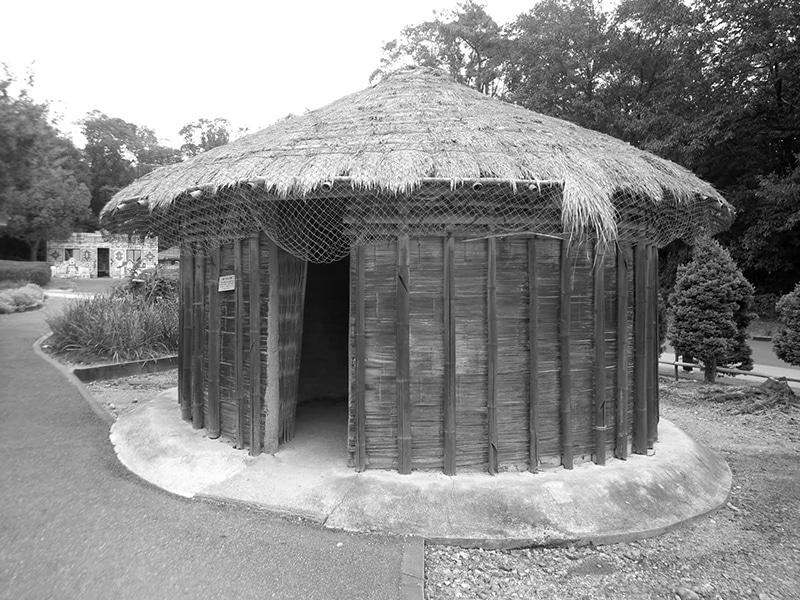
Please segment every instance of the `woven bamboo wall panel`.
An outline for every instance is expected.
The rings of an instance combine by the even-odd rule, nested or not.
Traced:
[[[561,454],[560,443],[561,438],[559,406],[560,372],[559,350],[560,266],[560,240],[553,240],[546,238],[536,238],[536,278],[539,295],[538,345],[539,351],[539,402],[538,406],[539,422],[539,446],[540,458],[544,464],[551,464],[554,459],[557,465]]]
[[[366,440],[370,466],[377,468],[391,468],[396,466],[397,456],[397,415],[395,377],[396,299],[396,272],[397,250],[396,243],[390,243],[365,248],[365,275],[366,357],[365,382],[366,402]]]
[[[530,436],[529,429],[529,366],[528,353],[530,349],[528,320],[529,316],[529,304],[528,257],[527,238],[499,239],[497,243],[496,284],[497,336],[498,340],[496,385],[497,392],[498,458],[500,469],[512,469],[525,470],[528,466]]]
[[[591,248],[583,244],[572,250],[568,266],[572,286],[571,303],[570,357],[571,365],[571,394],[573,437],[573,450],[576,457],[588,457],[594,452],[594,412],[592,408],[594,393],[594,375],[593,371],[594,359],[593,260]]]
[[[486,401],[488,392],[486,303],[487,299],[486,280],[488,252],[486,242],[482,240],[471,242],[456,240],[454,253],[456,349],[456,421],[457,425],[456,444],[456,463],[458,468],[483,468],[488,460],[487,423]]]
[[[412,469],[440,469],[443,464],[443,418],[442,395],[444,387],[444,334],[442,280],[443,246],[441,238],[425,238],[409,241],[409,310],[411,423],[412,441]]]

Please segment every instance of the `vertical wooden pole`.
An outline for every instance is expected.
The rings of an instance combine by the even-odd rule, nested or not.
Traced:
[[[606,370],[605,353],[606,349],[605,338],[605,252],[597,243],[594,259],[594,347],[595,351],[594,364],[594,386],[595,430],[595,462],[599,465],[606,465]]]
[[[402,474],[411,473],[412,465],[411,403],[410,394],[410,367],[409,280],[409,238],[407,234],[403,234],[398,237],[397,246],[396,310],[396,387],[398,426],[398,471]]]
[[[204,346],[204,295],[205,263],[203,251],[197,246],[195,261],[193,297],[192,332],[193,341],[192,346],[192,427],[198,430],[204,426],[204,381],[203,368]]]
[[[220,300],[218,291],[221,253],[219,245],[210,254],[210,274],[207,288],[209,301],[208,320],[208,422],[207,426],[208,436],[213,439],[219,437],[220,433],[220,363],[221,359],[220,350]]]
[[[488,465],[489,473],[494,474],[498,472],[499,461],[498,454],[497,399],[497,319],[496,296],[496,239],[492,237],[487,240],[488,267],[487,272],[487,316],[488,350],[487,363],[488,395],[487,401]]]
[[[562,464],[567,469],[573,469],[572,427],[571,410],[571,371],[570,348],[571,310],[571,272],[569,254],[570,240],[562,240],[560,266],[561,273],[560,284],[560,321],[559,330],[560,352],[560,407],[562,438]]]
[[[538,444],[539,436],[538,399],[538,385],[539,381],[538,370],[539,347],[538,340],[538,316],[539,310],[538,287],[536,276],[536,238],[529,238],[528,243],[528,267],[529,289],[529,431],[530,438],[529,455],[529,471],[538,472],[539,458]]]
[[[658,296],[657,247],[650,244],[647,248],[647,270],[648,276],[647,287],[648,319],[649,352],[648,361],[647,409],[648,421],[648,448],[652,449],[657,438],[657,430],[658,412],[657,407],[658,385],[658,359],[659,355],[658,320]]]
[[[647,298],[646,291],[647,285],[646,248],[644,244],[640,243],[635,246],[634,272],[635,301],[634,334],[635,338],[634,399],[634,452],[638,454],[647,454],[647,388],[649,351],[647,347]]]
[[[181,415],[184,421],[191,421],[192,417],[192,334],[194,258],[190,245],[182,245],[181,250],[180,272],[181,284],[181,305],[179,313],[182,319],[180,344],[179,348],[181,373],[180,394]]]
[[[267,376],[265,398],[264,452],[274,454],[278,451],[280,432],[280,376],[281,372],[280,357],[280,293],[279,249],[273,240],[268,240],[269,264],[267,334]]]
[[[449,475],[455,475],[457,470],[456,461],[456,401],[457,397],[456,376],[456,336],[454,302],[455,298],[454,247],[454,238],[450,235],[444,239],[444,303],[443,307],[445,364],[444,365],[444,404],[443,409],[444,431],[444,474]]]
[[[249,335],[250,387],[249,391],[250,417],[250,434],[249,444],[251,457],[261,454],[262,444],[261,415],[262,411],[261,378],[261,291],[260,268],[259,234],[254,234],[249,239],[248,251],[249,255],[249,301],[250,323]]]
[[[617,383],[616,388],[617,401],[616,412],[616,433],[615,456],[623,460],[627,459],[628,451],[628,341],[628,265],[626,246],[619,244],[617,248],[616,267],[617,276],[616,283],[616,301],[617,305],[616,318],[617,359],[616,368]]]
[[[243,449],[246,443],[245,426],[247,415],[247,398],[244,379],[244,289],[243,266],[243,245],[247,242],[243,239],[233,241],[234,254],[235,300],[234,363],[235,393],[235,420],[236,446]]]
[[[355,249],[356,267],[356,296],[355,307],[356,313],[355,317],[356,389],[355,407],[356,427],[356,470],[360,472],[365,470],[367,465],[366,444],[366,400],[365,396],[366,342],[365,297],[365,249],[360,246]]]

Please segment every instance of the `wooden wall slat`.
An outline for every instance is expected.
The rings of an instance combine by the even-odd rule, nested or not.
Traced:
[[[204,375],[203,371],[204,343],[204,282],[205,261],[201,250],[199,250],[194,262],[193,300],[192,329],[192,425],[197,430],[204,426]]]
[[[536,473],[539,467],[538,431],[539,425],[538,404],[539,398],[538,380],[539,362],[538,325],[539,311],[538,288],[536,272],[536,238],[529,238],[528,243],[528,269],[529,291],[529,329],[528,333],[529,341],[529,430],[530,434],[529,451],[529,470]]]
[[[280,432],[280,375],[281,371],[280,358],[280,283],[279,250],[274,241],[268,240],[269,267],[267,323],[267,378],[265,394],[265,419],[263,448],[266,453],[273,454],[278,451]]]
[[[365,332],[366,328],[365,317],[365,250],[360,246],[355,249],[356,264],[355,268],[356,276],[355,286],[356,290],[355,309],[355,352],[356,356],[355,365],[355,388],[355,406],[356,426],[355,430],[356,442],[356,470],[360,472],[365,470],[367,465],[366,444],[366,420],[365,393],[366,345]]]
[[[571,274],[570,245],[569,240],[562,240],[560,257],[560,319],[559,323],[560,363],[560,409],[562,444],[562,464],[567,469],[573,469],[572,425],[571,402],[571,372],[570,349],[571,341],[570,337],[571,321]]]
[[[487,268],[487,331],[488,335],[487,374],[488,381],[487,414],[488,456],[488,469],[491,474],[497,474],[499,460],[498,451],[497,396],[497,291],[496,275],[497,267],[496,263],[497,255],[496,239],[492,237],[487,240],[488,263]]]
[[[445,384],[443,409],[444,431],[444,473],[448,475],[456,475],[456,399],[457,393],[456,370],[456,333],[454,304],[455,300],[454,245],[454,240],[452,236],[448,236],[444,241],[444,302],[443,311],[445,346]]]
[[[410,474],[412,467],[411,406],[410,391],[410,354],[409,345],[410,327],[409,316],[410,312],[409,285],[409,239],[407,234],[401,234],[398,239],[397,248],[396,307],[396,391],[398,426],[398,471],[402,474]]]
[[[236,444],[237,448],[244,448],[246,443],[245,426],[247,415],[247,397],[244,380],[244,319],[245,313],[243,267],[243,246],[247,243],[244,238],[233,242],[234,253],[235,299],[234,316],[235,320],[234,329],[234,370],[235,388],[234,392],[236,409],[234,415],[235,422],[234,427]]]
[[[616,313],[617,325],[616,333],[617,349],[616,374],[617,378],[616,395],[616,435],[615,456],[623,460],[627,459],[628,451],[628,434],[629,426],[627,417],[628,413],[628,342],[628,263],[625,246],[620,243],[617,247],[616,264],[616,299],[617,309]]]
[[[647,249],[647,267],[648,279],[647,283],[648,325],[649,342],[647,400],[648,428],[648,448],[652,449],[657,439],[658,410],[657,406],[658,388],[658,359],[659,355],[658,320],[658,259],[657,246],[649,245]]]
[[[179,397],[182,420],[191,421],[192,417],[192,405],[191,401],[192,395],[192,331],[194,259],[190,246],[184,245],[181,248],[180,274],[181,286],[180,308],[179,312],[181,319],[181,334],[179,347],[181,380],[179,386]]]
[[[647,253],[645,245],[640,243],[635,248],[634,268],[635,286],[635,308],[634,325],[635,335],[634,404],[635,417],[634,430],[634,452],[638,454],[647,454],[647,401],[648,363],[650,351],[647,345],[648,316],[647,303]]]
[[[220,298],[218,289],[221,254],[221,250],[218,245],[211,253],[209,259],[209,279],[207,288],[209,301],[208,320],[208,419],[207,429],[208,436],[213,439],[220,437],[220,363],[221,359],[220,348]]]
[[[248,250],[249,282],[249,309],[250,313],[249,350],[250,375],[249,386],[249,413],[250,429],[249,434],[250,456],[256,456],[261,453],[262,447],[261,413],[262,409],[261,382],[261,289],[259,235],[255,234],[249,238]]]
[[[595,462],[599,465],[606,465],[606,368],[605,355],[606,349],[605,332],[605,253],[598,243],[595,248],[594,261],[594,358],[594,392]]]

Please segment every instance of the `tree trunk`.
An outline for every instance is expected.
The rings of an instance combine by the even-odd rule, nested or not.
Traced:
[[[29,261],[37,261],[38,252],[40,245],[40,240],[36,240],[29,243],[30,252]]]
[[[704,381],[710,383],[715,382],[717,374],[717,359],[712,359],[704,362]]]

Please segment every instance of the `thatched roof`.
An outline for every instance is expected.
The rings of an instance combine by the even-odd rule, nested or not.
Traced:
[[[611,137],[489,97],[456,82],[439,70],[421,68],[398,71],[375,85],[299,117],[287,118],[268,128],[206,152],[184,162],[152,171],[118,193],[101,212],[101,223],[112,223],[114,213],[135,201],[153,211],[167,211],[176,198],[198,189],[214,193],[223,188],[249,182],[280,198],[302,197],[333,181],[347,180],[354,193],[372,192],[409,193],[426,180],[445,180],[453,186],[482,179],[516,185],[520,182],[543,182],[562,186],[562,220],[567,231],[591,229],[603,239],[615,239],[617,210],[612,199],[622,193],[637,198],[639,202],[671,203],[678,209],[699,203],[712,205],[720,229],[731,224],[733,211],[713,187],[684,168]]]

